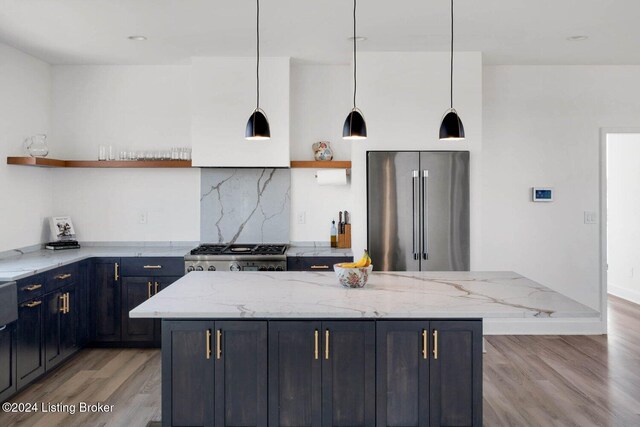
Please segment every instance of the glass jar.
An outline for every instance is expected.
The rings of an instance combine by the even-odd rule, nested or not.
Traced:
[[[48,137],[44,134],[38,134],[31,137],[25,139],[24,143],[27,151],[32,157],[45,157],[48,155],[49,151],[46,139]]]

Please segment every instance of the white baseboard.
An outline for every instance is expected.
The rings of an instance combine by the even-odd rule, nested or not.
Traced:
[[[640,291],[632,290],[615,286],[608,284],[607,290],[609,294],[613,295],[620,298],[624,299],[637,304],[640,304]]]
[[[483,322],[483,335],[601,335],[607,333],[606,324],[600,317],[591,317],[589,318],[556,318],[510,319],[485,319]]]

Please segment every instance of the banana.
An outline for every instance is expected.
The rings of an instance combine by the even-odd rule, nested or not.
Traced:
[[[344,263],[338,264],[339,267],[346,268],[364,268],[369,266],[372,262],[367,250],[365,249],[363,256],[356,262],[348,263]]]

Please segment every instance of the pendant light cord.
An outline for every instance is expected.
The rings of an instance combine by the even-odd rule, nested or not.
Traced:
[[[256,110],[259,110],[260,90],[259,72],[260,60],[260,33],[259,28],[260,18],[259,20],[260,13],[260,9],[259,0],[256,0],[256,19],[257,17],[256,26],[256,36],[257,46],[256,53],[257,51],[256,74],[256,91],[257,95],[256,106]]]
[[[453,63],[454,59],[454,5],[454,0],[451,0],[451,35],[450,58],[450,108],[453,108],[453,73],[454,67]]]
[[[356,103],[357,81],[357,65],[356,42],[356,0],[354,0],[353,3],[353,43],[354,65],[353,69],[354,75],[354,87],[353,104],[353,108],[356,109]]]

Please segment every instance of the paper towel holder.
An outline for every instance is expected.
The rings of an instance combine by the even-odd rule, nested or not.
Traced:
[[[346,175],[349,176],[350,176],[351,172],[351,169],[347,168],[345,168],[346,170]],[[317,180],[318,176],[318,172],[317,170],[314,174],[314,176]]]

